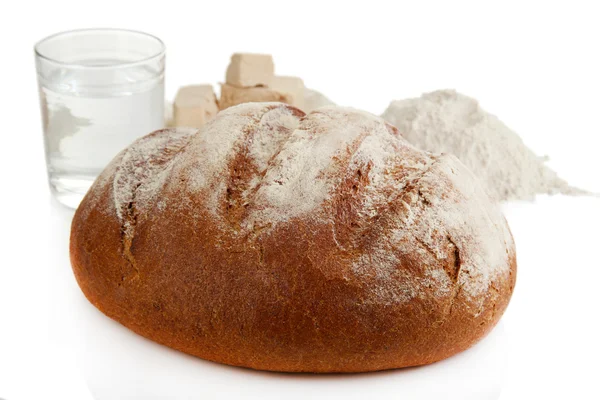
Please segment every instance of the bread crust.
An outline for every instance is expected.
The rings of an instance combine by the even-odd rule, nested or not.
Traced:
[[[72,224],[70,253],[74,274],[84,294],[97,309],[140,335],[167,346],[211,361],[263,370],[318,373],[375,371],[428,364],[451,356],[472,346],[494,327],[508,305],[516,280],[516,254],[506,221],[469,171],[452,157],[430,155],[408,145],[394,128],[377,118],[348,109],[334,108],[306,116],[300,110],[278,103],[240,105],[221,113],[200,131],[163,130],[151,134],[118,155],[97,180],[76,211]],[[314,208],[293,210],[275,207],[271,191],[297,184],[295,176],[285,176],[288,161],[295,168],[301,161],[285,157],[295,142],[305,147],[337,126],[358,127],[357,139],[341,143],[317,176],[327,181],[327,196],[314,201]],[[373,137],[381,137],[394,148],[380,172],[375,154],[367,152]],[[221,147],[211,147],[215,132],[234,135],[233,139],[219,138]],[[265,151],[253,156],[253,146],[259,143]],[[313,198],[300,199],[310,205]]]

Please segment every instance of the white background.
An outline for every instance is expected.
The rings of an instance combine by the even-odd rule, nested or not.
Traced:
[[[573,184],[600,193],[600,25],[594,1],[584,2],[488,2],[304,1],[288,2],[166,1],[151,7],[150,2],[106,1],[53,1],[41,2],[12,2],[0,11],[0,99],[3,135],[0,160],[0,399],[89,399],[89,393],[71,350],[78,339],[78,313],[85,301],[74,285],[67,260],[68,213],[51,203],[47,187],[32,46],[36,40],[60,30],[90,27],[120,27],[150,32],[163,39],[167,47],[167,95],[171,99],[179,85],[222,81],[230,53],[237,51],[267,52],[274,55],[277,73],[302,76],[307,86],[320,90],[337,103],[381,113],[390,101],[441,88],[453,88],[479,99],[483,106],[516,130],[536,153],[551,155],[550,166]],[[600,353],[598,319],[600,268],[600,198],[540,197],[532,204],[509,204],[504,207],[517,244],[519,267],[517,289],[503,321],[509,365],[501,399],[561,398],[600,399],[597,376]]]

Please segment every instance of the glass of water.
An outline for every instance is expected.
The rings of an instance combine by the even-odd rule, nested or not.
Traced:
[[[77,207],[79,203],[97,176],[117,153],[139,137],[164,127],[164,86],[165,46],[158,38],[141,32],[111,29],[88,29],[61,33],[45,38],[35,45],[36,64],[43,124],[46,159],[50,188],[58,201],[70,207]]]

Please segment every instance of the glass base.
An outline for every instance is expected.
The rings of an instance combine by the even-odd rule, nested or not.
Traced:
[[[67,177],[63,176],[55,176],[50,179],[50,187],[52,193],[58,202],[70,208],[76,209],[83,198],[94,181],[96,177],[86,176],[71,176]]]

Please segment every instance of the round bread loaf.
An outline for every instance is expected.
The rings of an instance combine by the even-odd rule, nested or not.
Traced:
[[[105,314],[146,338],[201,358],[227,364],[274,371],[337,372],[373,371],[433,363],[466,349],[490,332],[505,310],[515,285],[516,267],[514,242],[504,217],[473,176],[455,157],[422,152],[405,141],[394,127],[368,113],[342,107],[326,107],[308,114],[281,103],[247,103],[225,110],[201,129],[163,129],[140,139],[119,154],[94,183],[75,214],[72,226],[70,255],[76,278],[87,298]]]

